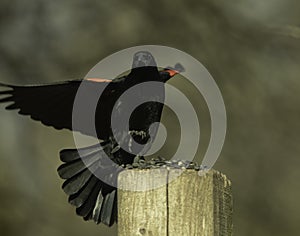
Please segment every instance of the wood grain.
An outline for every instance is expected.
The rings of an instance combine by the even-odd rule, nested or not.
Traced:
[[[165,169],[141,170],[133,169],[122,172],[119,177],[119,188],[118,201],[119,216],[118,228],[119,236],[157,236],[187,236],[200,235],[209,236],[218,235],[223,236],[232,235],[232,201],[231,184],[225,175],[213,170],[206,172],[198,172],[194,170]]]

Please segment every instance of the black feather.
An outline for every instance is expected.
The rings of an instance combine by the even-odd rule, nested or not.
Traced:
[[[101,191],[100,191],[97,197],[97,198],[94,209],[93,210],[92,217],[95,223],[96,222],[98,225],[101,221],[101,211],[103,204],[104,197],[103,196]]]
[[[75,193],[79,192],[82,187],[86,184],[92,175],[92,173],[88,170],[90,169],[85,169],[85,170],[78,174],[68,179],[63,183],[62,187],[65,193],[69,195],[75,194]]]
[[[86,200],[83,205],[76,209],[76,213],[81,216],[84,217],[86,217],[89,213],[93,211],[93,208],[95,205],[96,200],[100,190],[101,190],[101,186],[100,184],[96,184]]]
[[[99,180],[94,176],[92,176],[88,181],[86,185],[82,187],[80,191],[75,194],[72,194],[69,198],[69,202],[77,207],[79,207],[85,202],[95,186],[98,182]]]
[[[101,222],[102,222],[107,225],[112,225],[114,219],[113,216],[112,212],[113,212],[116,202],[116,190],[113,190],[112,192],[106,195],[104,201],[102,205],[101,214]]]

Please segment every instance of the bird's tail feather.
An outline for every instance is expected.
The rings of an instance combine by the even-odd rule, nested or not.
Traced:
[[[105,159],[103,151],[107,148],[109,148],[109,144],[103,143],[88,147],[79,149],[65,149],[60,152],[60,158],[64,163],[58,169],[58,174],[62,179],[66,179],[62,186],[65,193],[69,195],[69,202],[76,207],[76,213],[81,216],[86,220],[94,220],[97,224],[101,222],[109,226],[110,226],[117,221],[117,188],[106,183],[115,184],[117,180],[117,174],[111,174],[111,163],[105,165]],[[101,176],[106,176],[109,180],[104,182],[95,175],[95,173],[101,173]]]

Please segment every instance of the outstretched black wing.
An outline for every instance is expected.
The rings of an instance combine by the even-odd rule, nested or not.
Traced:
[[[5,108],[9,110],[19,109],[19,114],[28,115],[34,120],[41,121],[44,125],[51,126],[57,129],[61,129],[65,128],[71,130],[80,132],[84,134],[102,139],[107,139],[110,134],[110,119],[111,111],[117,98],[125,91],[127,87],[126,81],[127,75],[113,80],[98,79],[78,80],[74,80],[51,84],[43,85],[31,85],[23,86],[11,85],[0,83],[0,103],[11,103]],[[165,82],[179,72],[174,69],[167,68],[160,72],[160,79]],[[79,113],[75,114],[75,126],[73,118],[73,108],[76,97],[76,105],[79,105]],[[80,86],[80,95],[78,101],[78,90]],[[97,108],[94,103],[100,100]]]
[[[28,115],[33,119],[39,121],[48,126],[52,126],[57,129],[61,129],[65,128],[71,130],[78,131],[84,134],[95,136],[93,131],[89,130],[86,125],[78,125],[74,127],[72,125],[72,116],[73,106],[78,89],[81,84],[83,86],[81,98],[88,108],[91,98],[99,97],[98,93],[105,91],[101,96],[103,100],[109,99],[110,95],[115,91],[112,89],[107,89],[103,90],[108,84],[112,85],[112,83],[107,80],[73,80],[54,84],[21,86],[11,85],[0,83],[0,103],[10,102],[6,108],[8,110],[19,109],[19,114]]]

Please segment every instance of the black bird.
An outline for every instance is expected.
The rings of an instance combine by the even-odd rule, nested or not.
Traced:
[[[76,213],[86,220],[94,220],[97,224],[101,222],[109,226],[117,221],[117,191],[116,184],[118,172],[122,171],[121,165],[131,164],[143,156],[151,146],[157,130],[157,126],[149,130],[150,126],[156,122],[160,122],[165,92],[164,83],[184,69],[180,64],[160,70],[157,66],[154,57],[148,51],[140,51],[134,54],[132,68],[127,75],[118,77],[112,80],[100,79],[72,80],[53,84],[20,86],[0,83],[0,87],[4,88],[0,93],[0,103],[11,102],[5,109],[10,110],[19,109],[18,114],[28,115],[33,119],[41,122],[45,125],[60,129],[64,128],[75,131],[79,131],[83,134],[95,137],[100,140],[100,144],[78,149],[65,149],[60,152],[60,158],[64,163],[58,169],[59,176],[65,180],[62,187],[69,196],[69,202],[76,206]],[[136,88],[134,96],[134,101],[147,101],[137,107],[130,115],[129,124],[123,125],[122,118],[127,114],[131,99],[118,100],[122,94],[131,88],[146,82],[163,82],[153,86]],[[75,102],[79,106],[80,114],[74,118],[73,107]],[[113,118],[116,122],[116,128],[110,123]],[[133,141],[142,145],[136,147],[132,146]],[[95,109],[91,106],[97,98]]]

